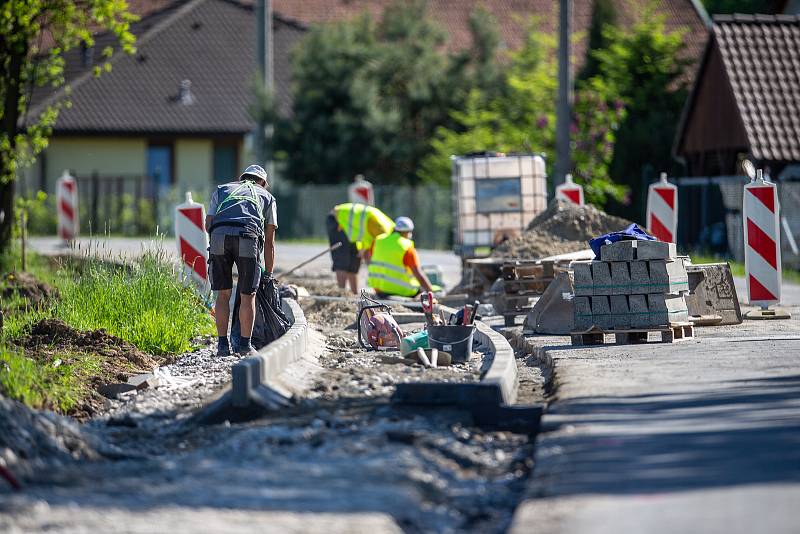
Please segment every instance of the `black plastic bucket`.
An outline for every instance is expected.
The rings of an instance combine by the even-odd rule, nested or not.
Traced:
[[[452,362],[465,362],[470,358],[472,351],[473,340],[475,329],[474,325],[465,326],[461,325],[445,325],[441,326],[428,326],[427,328],[429,335],[429,347],[437,349],[452,354]]]

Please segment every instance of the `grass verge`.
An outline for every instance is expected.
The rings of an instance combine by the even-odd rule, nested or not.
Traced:
[[[51,346],[45,347],[26,346],[21,342],[35,323],[45,319],[58,319],[79,332],[103,329],[146,353],[163,359],[192,349],[192,339],[214,333],[213,320],[202,301],[191,287],[187,287],[161,253],[147,253],[136,264],[124,266],[89,258],[55,260],[37,256],[29,257],[28,271],[39,280],[56,288],[59,297],[34,305],[14,291],[14,276],[6,276],[0,284],[0,306],[4,310],[5,318],[0,345],[0,393],[36,408],[46,408],[68,414],[94,394],[93,385],[120,380],[119,370],[130,369],[130,362],[123,359],[112,363],[108,357],[93,353],[91,347],[74,350]],[[6,269],[14,270],[16,260],[6,258]],[[118,369],[116,374],[108,369]]]

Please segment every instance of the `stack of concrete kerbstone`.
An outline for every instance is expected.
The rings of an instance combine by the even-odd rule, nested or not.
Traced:
[[[685,297],[688,287],[688,277],[683,260],[677,257],[675,244],[658,241],[644,241],[630,240],[601,246],[600,259],[589,262],[574,262],[574,309],[575,331],[584,331],[594,327],[606,330],[656,327],[688,321],[688,313]]]

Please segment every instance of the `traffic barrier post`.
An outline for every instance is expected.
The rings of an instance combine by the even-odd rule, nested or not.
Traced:
[[[207,293],[210,289],[208,270],[208,248],[209,244],[208,235],[205,229],[205,213],[203,205],[193,201],[191,193],[187,191],[185,202],[176,206],[175,215],[175,233],[178,250],[181,260],[184,276],[191,278],[197,285],[201,293]]]
[[[743,225],[745,248],[745,264],[748,298],[751,305],[757,305],[761,308],[747,313],[746,317],[752,319],[770,319],[789,318],[790,314],[782,310],[769,308],[780,303],[782,282],[779,214],[780,208],[776,185],[763,179],[762,169],[758,169],[752,181],[744,186],[743,205]]]
[[[584,206],[584,196],[583,187],[579,184],[574,183],[572,174],[566,174],[564,183],[557,186],[555,195],[557,199],[559,199],[570,202],[579,206]]]
[[[75,178],[71,176],[66,169],[57,181],[56,186],[57,217],[58,227],[58,235],[67,245],[76,239],[79,233],[78,204],[78,197],[77,184]]]
[[[359,203],[374,206],[374,191],[372,183],[364,179],[363,175],[358,174],[353,181],[348,187],[348,200],[352,203]]]
[[[661,241],[676,243],[676,238],[678,215],[678,208],[677,187],[667,181],[667,174],[662,171],[659,182],[649,185],[647,201],[647,228],[649,233]]]

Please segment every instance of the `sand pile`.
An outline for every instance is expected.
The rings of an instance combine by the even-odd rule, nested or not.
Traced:
[[[603,234],[623,229],[632,223],[628,220],[607,214],[591,205],[579,206],[564,201],[553,199],[545,211],[533,219],[525,232],[499,245],[492,253],[491,257],[533,259],[582,250],[588,248],[588,240]]]

